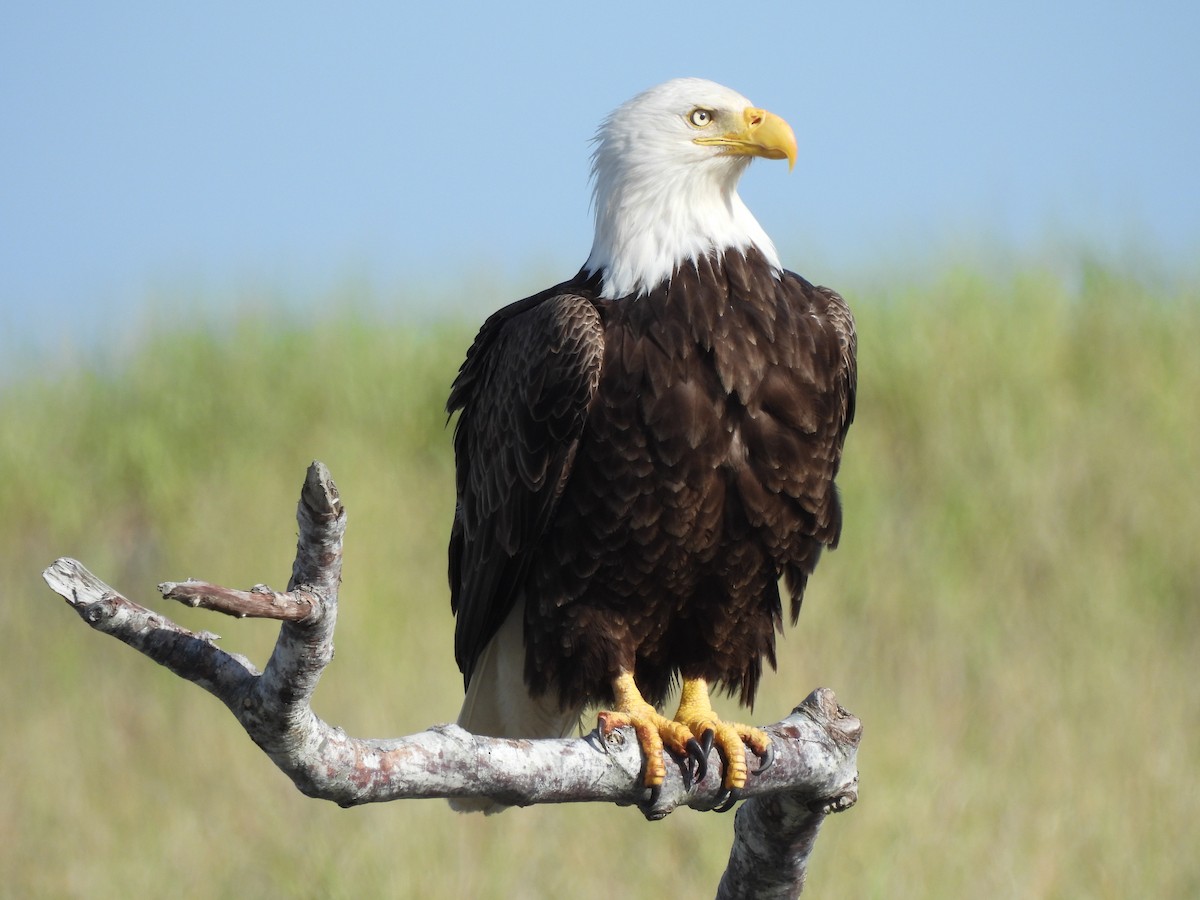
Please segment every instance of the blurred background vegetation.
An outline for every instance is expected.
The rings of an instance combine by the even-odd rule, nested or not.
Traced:
[[[300,796],[213,698],[83,625],[38,575],[56,556],[76,556],[110,584],[191,627],[219,631],[225,646],[265,663],[276,629],[168,605],[157,599],[156,582],[196,576],[232,586],[286,585],[294,547],[294,510],[306,466],[314,457],[328,463],[350,515],[336,656],[314,699],[318,715],[358,736],[396,736],[455,718],[461,693],[443,570],[453,496],[451,444],[442,405],[476,321],[385,322],[349,288],[306,317],[266,298],[227,323],[156,326],[118,352],[90,356],[65,372],[31,369],[0,386],[0,735],[5,800],[0,805],[0,893],[11,896],[580,897],[711,896],[725,863],[733,818],[682,811],[651,825],[635,811],[594,805],[509,811],[495,818],[457,817],[439,800],[344,810]],[[1195,483],[1200,441],[1200,282],[1130,274],[1081,259],[1069,278],[1032,264],[1007,275],[967,266],[847,289],[860,329],[860,401],[841,479],[848,521],[841,549],[827,556],[811,584],[800,624],[782,640],[779,674],[767,676],[753,720],[774,722],[819,684],[864,720],[859,806],[827,822],[811,865],[808,898],[1200,897],[1200,604],[1200,500]]]

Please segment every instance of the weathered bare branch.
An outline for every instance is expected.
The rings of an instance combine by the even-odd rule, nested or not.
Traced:
[[[228,588],[206,582],[190,580],[183,582],[164,582],[157,587],[164,598],[176,600],[188,606],[207,609],[240,618],[248,617],[289,621],[301,621],[309,616],[316,603],[316,598],[302,591],[285,593],[274,591],[264,585],[257,585],[247,591]]]
[[[810,794],[800,791],[780,791],[758,796],[741,805],[735,820],[735,838],[728,863],[717,893],[717,900],[734,900],[738,898],[761,898],[765,900],[781,900],[798,896],[806,881],[808,861],[820,827],[828,814],[849,809],[857,800],[857,782],[857,778],[839,792]],[[828,759],[815,761],[835,768],[842,757],[853,760],[862,732],[861,722],[838,705],[832,691],[818,688],[802,704],[820,723],[833,742],[822,748],[831,754]]]
[[[622,729],[603,739],[596,731],[580,739],[528,741],[478,737],[450,724],[410,736],[385,740],[354,739],[315,716],[309,702],[323,669],[332,658],[346,514],[326,467],[315,461],[308,470],[298,509],[299,534],[296,559],[287,592],[275,592],[261,585],[244,592],[196,581],[160,584],[162,596],[232,615],[284,620],[274,651],[261,674],[246,658],[219,648],[213,633],[194,633],[119,594],[73,559],[59,559],[44,571],[44,578],[93,628],[113,636],[215,695],[230,709],[249,735],[305,794],[347,806],[415,797],[490,797],[510,806],[594,800],[639,806],[648,818],[659,819],[681,805],[710,810],[722,800],[717,776],[691,784],[682,765],[667,765],[667,779],[651,807],[641,786],[641,753],[636,741]],[[817,689],[784,720],[767,728],[777,750],[775,764],[749,781],[737,819],[735,841],[720,897],[794,896],[802,883],[813,841],[825,814],[852,806],[857,794],[856,750],[862,726],[838,706],[831,690]],[[721,771],[714,749],[708,771]]]

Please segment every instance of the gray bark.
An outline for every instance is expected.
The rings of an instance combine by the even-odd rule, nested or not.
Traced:
[[[261,585],[244,592],[196,581],[164,583],[158,587],[164,597],[236,616],[280,619],[283,623],[273,653],[261,674],[248,659],[218,647],[216,634],[192,632],[119,594],[73,559],[58,559],[42,575],[92,628],[113,636],[222,700],[254,741],[304,794],[347,806],[408,798],[490,797],[510,806],[563,802],[602,801],[638,806],[647,818],[659,819],[681,806],[710,810],[721,801],[720,779],[711,775],[693,784],[681,764],[668,759],[666,782],[652,805],[641,785],[642,758],[638,744],[624,728],[603,739],[596,731],[577,739],[527,741],[477,737],[454,725],[439,725],[412,736],[381,740],[356,739],[316,717],[309,702],[322,671],[332,658],[346,514],[326,467],[315,461],[308,471],[298,507],[299,539],[292,577],[285,593]],[[856,752],[862,726],[838,705],[832,691],[817,688],[784,720],[767,727],[777,753],[774,765],[749,780],[735,824],[735,841],[718,897],[791,897],[800,893],[816,833],[826,814],[849,808],[857,798]],[[721,772],[715,749],[709,759],[709,772]]]

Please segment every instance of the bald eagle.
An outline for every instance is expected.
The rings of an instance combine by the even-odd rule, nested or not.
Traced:
[[[843,517],[834,481],[856,398],[856,341],[852,316],[841,296],[782,268],[776,249],[737,193],[738,180],[755,157],[796,161],[797,145],[789,124],[730,89],[689,77],[653,87],[616,109],[598,129],[593,158],[595,233],[590,256],[574,278],[505,307],[484,322],[455,379],[446,408],[459,416],[454,433],[457,499],[449,547],[450,602],[456,615],[455,654],[467,688],[459,724],[475,734],[528,738],[563,736],[574,728],[585,705],[598,704],[601,731],[632,725],[645,755],[644,784],[652,797],[665,777],[664,747],[685,762],[698,779],[713,745],[724,762],[722,805],[731,805],[748,779],[747,748],[768,765],[771,741],[762,730],[720,720],[709,702],[710,687],[720,687],[752,705],[765,661],[775,667],[775,633],[784,626],[779,581],[785,582],[793,624],[821,549],[837,545]],[[659,711],[676,682],[681,692],[678,713],[669,719]],[[491,802],[457,801],[457,808],[495,808]]]

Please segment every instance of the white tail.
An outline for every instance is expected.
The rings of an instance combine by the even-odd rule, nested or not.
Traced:
[[[582,708],[563,711],[552,692],[536,699],[530,697],[524,681],[523,602],[518,601],[475,664],[457,724],[474,735],[532,739],[565,737],[577,727]],[[480,811],[491,814],[503,811],[506,807],[487,798],[459,798],[448,801],[453,809],[460,812]]]

